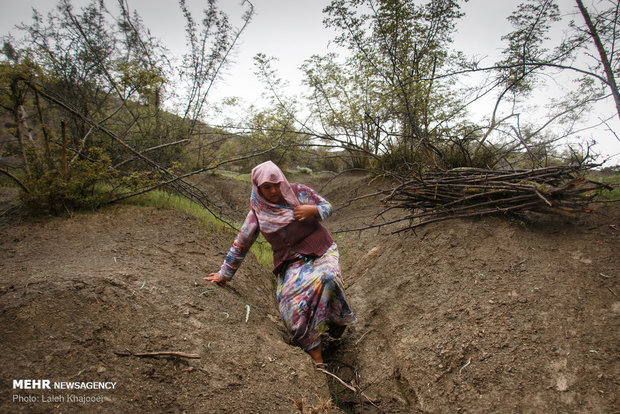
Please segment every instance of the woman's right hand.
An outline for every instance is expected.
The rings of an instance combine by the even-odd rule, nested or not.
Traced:
[[[212,273],[208,276],[203,278],[203,280],[208,281],[212,283],[215,283],[223,287],[226,285],[226,279],[220,277],[218,273]]]

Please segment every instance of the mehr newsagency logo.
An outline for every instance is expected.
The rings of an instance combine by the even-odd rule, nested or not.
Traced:
[[[18,393],[13,394],[12,401],[16,403],[80,403],[84,404],[89,403],[101,403],[107,400],[103,394],[82,393],[85,391],[98,390],[110,391],[116,389],[117,382],[107,381],[52,381],[48,379],[12,379],[12,386],[13,390],[29,391],[40,390],[45,393]],[[74,392],[83,391],[79,394]]]

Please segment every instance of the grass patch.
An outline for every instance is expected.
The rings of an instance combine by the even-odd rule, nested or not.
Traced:
[[[225,228],[226,226],[221,222],[210,212],[199,204],[181,196],[175,195],[162,190],[153,190],[146,193],[132,197],[122,202],[127,204],[160,208],[182,212],[192,217],[197,219],[202,223],[215,229]]]
[[[249,173],[238,173],[230,171],[219,171],[218,174],[224,177],[231,178],[240,182],[246,183],[250,183],[251,181],[251,174]]]
[[[610,201],[615,200],[620,200],[620,173],[604,174],[595,174],[592,178],[593,180],[607,184],[612,186],[614,188],[611,190],[601,190],[597,197],[601,200],[606,200]]]
[[[272,269],[273,265],[273,253],[270,244],[264,238],[261,234],[251,248],[250,252],[251,251],[261,265],[270,270]]]

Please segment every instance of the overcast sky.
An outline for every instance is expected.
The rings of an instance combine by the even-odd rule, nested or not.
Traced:
[[[301,81],[300,65],[313,54],[323,54],[337,49],[330,42],[334,33],[324,28],[322,9],[331,2],[327,0],[251,0],[255,7],[255,15],[243,35],[234,53],[232,63],[210,97],[240,96],[245,103],[257,103],[263,89],[254,75],[253,56],[260,52],[278,58],[276,68],[280,77],[288,81],[293,89],[297,88]],[[463,51],[469,56],[487,56],[485,63],[491,65],[502,48],[501,36],[511,30],[506,18],[520,1],[516,0],[471,0],[461,6],[466,15],[458,24],[454,48]],[[184,21],[176,0],[127,0],[131,9],[136,9],[154,36],[160,39],[173,55],[182,55],[185,45]],[[9,32],[17,34],[14,27],[18,23],[31,21],[33,7],[45,14],[56,4],[56,0],[0,0],[0,34],[5,35]],[[614,155],[614,163],[620,163],[620,142],[604,128],[594,133],[599,145],[599,151],[608,156]],[[233,23],[241,24],[241,0],[219,0],[218,5],[229,14]],[[203,0],[186,0],[198,20],[202,8]],[[573,0],[559,0],[560,6],[572,8]],[[616,118],[612,122],[616,131],[620,134],[620,124]],[[114,10],[116,0],[106,0],[107,6]],[[86,4],[87,0],[72,0],[75,6]]]

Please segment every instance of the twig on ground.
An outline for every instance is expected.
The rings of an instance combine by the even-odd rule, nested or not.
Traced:
[[[165,351],[161,352],[151,352],[137,353],[128,351],[124,352],[115,351],[114,353],[118,356],[127,356],[146,357],[169,356],[173,356],[183,358],[195,359],[199,359],[202,357],[198,354],[191,354],[180,352],[169,352]]]
[[[366,399],[366,401],[377,408],[379,408],[368,396],[363,393],[359,387],[354,387],[350,385],[340,378],[334,374],[322,368],[317,367],[316,370],[324,373],[332,377],[342,384],[344,387]]]
[[[352,386],[348,384],[344,381],[334,374],[322,368],[317,367],[316,370],[324,373],[330,376],[331,376],[341,383],[342,385],[348,389],[353,392],[357,392],[357,389]]]
[[[19,209],[19,206],[12,206],[0,213],[0,217],[2,217],[11,213]]]
[[[367,331],[362,335],[361,336],[359,339],[357,339],[354,345],[358,346],[357,345],[362,341],[362,339],[371,331],[369,330]]]
[[[25,286],[26,289],[31,285],[43,283],[47,283],[49,281],[45,279],[41,280],[34,281],[28,282],[27,282]]]
[[[462,372],[464,368],[465,368],[471,364],[472,360],[471,356],[466,363],[459,369],[458,375],[459,374],[460,376]]]

